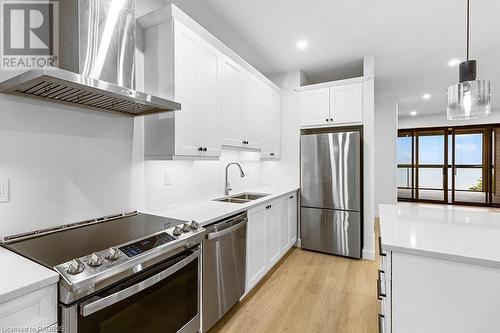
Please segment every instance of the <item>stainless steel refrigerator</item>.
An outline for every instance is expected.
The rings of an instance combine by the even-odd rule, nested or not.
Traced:
[[[313,130],[302,130],[301,137],[301,200],[300,204],[301,242],[301,248],[355,258],[361,258],[363,237],[362,208],[362,128],[346,128],[345,129]]]

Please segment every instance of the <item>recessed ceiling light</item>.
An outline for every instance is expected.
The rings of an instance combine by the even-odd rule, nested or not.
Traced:
[[[431,97],[431,95],[427,93],[423,95],[422,94],[422,98],[426,100],[430,99]]]
[[[413,110],[411,111],[410,112],[411,117],[412,116],[416,116],[417,115],[417,111]]]
[[[460,63],[460,59],[455,58],[450,60],[449,59],[448,64],[450,66],[456,66]]]
[[[299,40],[298,42],[297,40],[296,46],[298,49],[303,50],[307,48],[308,46],[308,42],[305,40]]]

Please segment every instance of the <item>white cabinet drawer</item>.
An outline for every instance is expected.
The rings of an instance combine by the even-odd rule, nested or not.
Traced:
[[[0,330],[37,332],[54,324],[57,322],[57,285],[56,284],[37,290],[28,294],[1,304],[0,305]]]

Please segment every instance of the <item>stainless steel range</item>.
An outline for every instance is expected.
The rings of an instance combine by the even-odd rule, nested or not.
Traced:
[[[206,231],[195,222],[188,222],[133,212],[30,233],[5,238],[2,245],[59,273],[59,323],[63,332],[75,333],[102,332],[196,332],[200,331],[201,267],[201,245]]]

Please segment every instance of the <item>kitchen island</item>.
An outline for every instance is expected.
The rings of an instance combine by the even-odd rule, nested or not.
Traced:
[[[422,204],[402,203],[397,205],[380,205],[380,224],[381,234],[380,243],[381,267],[378,280],[378,296],[381,301],[381,313],[379,317],[380,330],[384,332],[402,333],[423,332],[457,333],[462,332],[500,332],[500,318],[497,314],[500,304],[500,214],[492,209]]]

